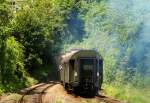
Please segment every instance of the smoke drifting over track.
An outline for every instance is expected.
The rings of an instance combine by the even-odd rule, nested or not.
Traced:
[[[128,44],[126,48],[130,48],[129,47],[133,49],[131,52],[131,54],[129,56],[129,60],[128,65],[132,68],[139,69],[139,71],[142,75],[149,74],[150,68],[149,69],[150,63],[148,62],[150,59],[150,22],[149,18],[150,16],[150,0],[124,0],[126,1],[118,0],[109,0],[108,2],[108,6],[110,9],[115,11],[120,19],[117,20],[125,21],[124,22],[120,22],[120,24],[125,22],[125,24],[126,26],[130,26],[127,28],[128,34],[128,40],[132,40],[128,42],[131,44],[129,46]],[[121,34],[120,34],[118,35],[123,35]]]
[[[144,85],[150,83],[150,79],[149,81],[148,76],[150,73],[150,62],[149,64],[150,58],[150,19],[149,21],[150,13],[150,0],[109,0],[105,1],[101,1],[99,4],[97,2],[93,3],[91,3],[85,11],[84,13],[78,11],[79,13],[78,12],[79,17],[82,17],[84,28],[83,27],[84,34],[85,32],[84,37],[82,41],[70,44],[64,48],[66,51],[66,47],[69,51],[70,48],[81,48],[96,49],[101,53],[104,58],[104,70],[105,81],[109,82],[113,80],[118,81],[116,76],[115,78],[115,76],[119,74],[123,81],[131,82],[136,85],[140,85],[141,81],[143,81],[142,85]],[[134,80],[138,78],[140,79],[138,80]]]

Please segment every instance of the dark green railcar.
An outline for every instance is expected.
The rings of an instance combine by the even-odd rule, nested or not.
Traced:
[[[103,60],[99,53],[94,50],[81,50],[77,49],[79,50],[72,50],[68,52],[61,55],[60,56],[58,62],[59,60],[59,67],[60,75],[60,79],[67,90],[72,90],[76,92],[80,92],[80,94],[88,94],[93,96],[97,94],[99,89],[101,89],[101,87],[103,80]]]

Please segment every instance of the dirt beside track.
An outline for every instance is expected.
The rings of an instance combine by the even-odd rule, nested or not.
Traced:
[[[73,94],[68,94],[64,89],[62,85],[58,84],[56,85],[50,89],[45,92],[47,92],[45,96],[43,97],[44,103],[58,103],[56,102],[60,103],[58,102],[62,103],[60,102],[65,103],[124,103],[117,100],[115,100],[105,96],[96,96],[93,98],[83,98],[79,96],[77,96]]]
[[[64,87],[60,84],[55,84],[52,86],[48,88],[43,91],[44,87],[45,88],[52,84],[51,83],[47,84],[37,88],[31,92],[27,94],[23,97],[23,102],[20,103],[123,103],[125,103],[120,101],[119,101],[106,96],[96,96],[93,98],[85,98],[78,96],[77,96],[73,94],[69,94],[65,91]],[[19,101],[22,96],[27,91],[25,90],[29,90],[33,88],[32,87],[28,88],[27,88],[21,91],[24,93],[20,94],[15,94],[15,96],[12,94],[8,96],[1,98],[1,99],[0,103],[19,103],[18,101]],[[10,97],[12,98],[9,98]]]

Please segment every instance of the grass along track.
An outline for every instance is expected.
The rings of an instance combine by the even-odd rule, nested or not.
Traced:
[[[119,100],[113,99],[109,97],[101,95],[98,95],[94,97],[106,103],[125,103],[120,101]]]

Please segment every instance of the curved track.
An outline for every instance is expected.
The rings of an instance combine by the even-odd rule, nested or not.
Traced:
[[[43,94],[47,92],[44,92],[53,86],[57,84],[60,84],[60,82],[56,82],[52,81],[51,82],[45,83],[43,83],[28,90],[22,95],[18,102],[19,103],[26,103],[24,102],[24,98],[27,94],[28,95],[33,91],[39,88],[46,86],[46,87],[45,88],[41,90],[42,91],[38,93],[38,100],[39,102],[37,103],[43,103],[42,98]],[[45,85],[49,85],[47,86]]]
[[[43,103],[42,97],[44,93],[45,95],[45,91],[52,87],[53,86],[57,84],[61,84],[58,82],[54,82],[56,83],[51,84],[42,90],[42,92],[40,92],[39,97],[39,103]]]

